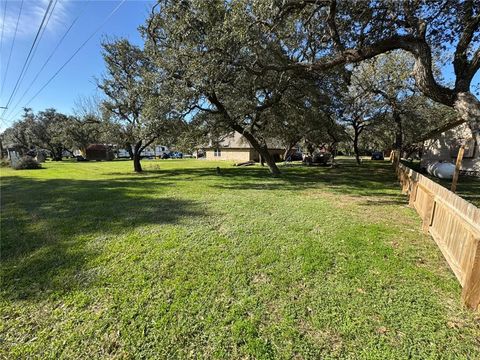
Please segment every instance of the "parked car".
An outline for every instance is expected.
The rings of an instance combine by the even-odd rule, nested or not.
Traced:
[[[315,153],[313,159],[313,163],[316,164],[324,165],[328,165],[329,162],[331,158],[331,154],[329,153]]]
[[[384,160],[384,156],[382,152],[373,152],[371,156],[371,160]]]
[[[170,152],[170,158],[175,159],[179,159],[183,158],[183,153],[181,152]]]
[[[171,157],[169,153],[164,152],[164,154],[163,152],[160,156],[161,159],[169,159]]]
[[[81,155],[76,155],[75,157],[78,162],[88,161],[86,158]]]
[[[316,153],[312,156],[308,155],[304,155],[303,160],[304,163],[308,165],[321,165],[325,166],[330,164],[329,163],[331,159],[331,154],[329,153]]]
[[[303,156],[302,153],[298,152],[294,152],[287,157],[287,161],[301,161],[303,160]]]

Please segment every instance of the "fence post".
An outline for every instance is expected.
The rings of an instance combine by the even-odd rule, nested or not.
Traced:
[[[424,219],[423,220],[422,229],[425,234],[428,234],[429,228],[432,223],[435,211],[435,196],[431,193],[429,193],[428,201],[426,209],[426,214]]]
[[[456,190],[459,174],[464,153],[465,146],[463,145],[461,145],[458,152],[455,169],[453,177],[451,186],[451,190],[452,192],[456,192]]]
[[[474,252],[475,252],[472,266],[466,275],[466,280],[462,292],[462,298],[465,305],[469,308],[476,310],[480,302],[480,239],[478,238],[474,240],[476,243]]]
[[[417,193],[418,183],[414,181],[412,181],[412,187],[409,198],[409,205],[410,207],[414,207],[415,202]]]

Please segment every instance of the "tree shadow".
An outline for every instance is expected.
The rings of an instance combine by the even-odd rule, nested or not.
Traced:
[[[232,168],[222,169],[222,176],[227,180],[219,184],[212,185],[213,187],[225,189],[254,190],[307,190],[311,188],[327,188],[331,191],[348,195],[390,198],[391,202],[403,203],[397,179],[390,163],[386,162],[368,162],[362,166],[358,166],[352,162],[343,160],[338,167],[332,168],[306,167],[293,167],[284,168],[281,177],[273,178],[264,170],[260,168],[246,168],[240,169]],[[204,171],[198,173],[194,171],[190,172],[190,176],[207,176]]]
[[[214,167],[148,170],[143,174],[118,173],[112,179],[94,180],[37,179],[13,176],[2,178],[2,231],[1,254],[3,277],[3,291],[8,297],[15,298],[41,297],[50,292],[71,290],[88,286],[94,277],[80,276],[88,260],[96,257],[95,247],[89,246],[93,234],[101,241],[123,234],[126,230],[150,224],[177,224],[188,218],[206,215],[199,204],[193,201],[169,197],[169,186],[180,181],[193,181],[202,180],[207,187],[231,191],[316,191],[326,189],[331,192],[343,195],[353,195],[365,201],[360,204],[372,206],[406,204],[406,198],[401,195],[391,164],[384,162],[369,162],[361,166],[343,160],[337,168],[326,168],[294,166],[285,168],[281,177],[272,177],[266,168],[256,167],[222,167],[219,175]]]
[[[1,244],[0,253],[3,276],[3,293],[9,298],[20,298],[41,297],[51,292],[71,290],[87,286],[92,280],[79,275],[86,261],[95,257],[95,250],[85,245],[86,236],[96,235],[98,239],[115,237],[128,229],[150,224],[173,224],[180,223],[186,218],[204,215],[203,211],[195,202],[162,196],[161,187],[167,187],[170,183],[144,182],[139,186],[136,178],[111,179],[102,181],[94,180],[37,179],[12,176],[2,178],[2,191]]]
[[[143,175],[138,177],[139,180],[157,178],[166,181],[191,180],[212,180],[207,185],[213,188],[232,191],[240,190],[255,191],[276,191],[280,190],[293,191],[312,191],[324,188],[334,193],[357,196],[367,198],[363,205],[373,206],[384,205],[405,205],[407,200],[400,192],[399,184],[391,164],[386,161],[365,161],[360,167],[353,160],[343,159],[338,162],[338,167],[311,167],[299,165],[281,167],[282,172],[281,176],[272,177],[266,167],[234,167],[227,163],[225,167],[221,166],[219,175],[215,167],[168,169],[159,169],[147,170]]]

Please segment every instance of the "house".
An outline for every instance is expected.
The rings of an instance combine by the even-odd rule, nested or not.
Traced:
[[[470,129],[466,123],[465,123],[438,135],[436,139],[428,140],[424,142],[423,151],[421,161],[421,168],[426,169],[430,164],[438,162],[447,162],[455,164],[460,146],[465,143],[465,148],[463,158],[460,169],[462,173],[476,176],[480,176],[480,145],[472,138],[472,134]]]
[[[206,159],[211,160],[227,160],[239,162],[254,161],[259,162],[260,158],[259,153],[255,150],[244,136],[238,132],[235,131],[226,135],[216,142],[210,141],[209,145],[204,148],[204,154]],[[284,155],[285,149],[278,145],[274,145],[273,142],[269,146],[268,152],[273,156],[275,161],[281,161]]]

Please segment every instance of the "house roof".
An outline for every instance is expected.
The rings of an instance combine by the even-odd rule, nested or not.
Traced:
[[[223,148],[242,149],[253,149],[252,145],[249,142],[241,133],[235,131],[225,135],[216,141],[210,140],[207,148],[211,149],[214,148],[220,148],[225,149]],[[283,148],[278,141],[269,141],[267,145],[269,149],[283,149]]]

